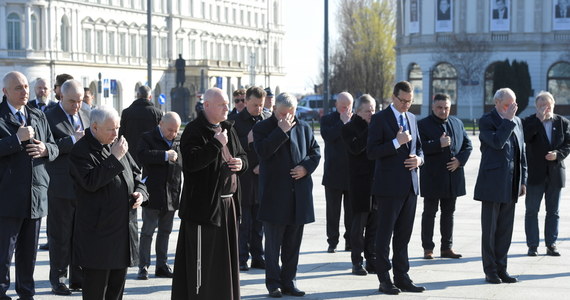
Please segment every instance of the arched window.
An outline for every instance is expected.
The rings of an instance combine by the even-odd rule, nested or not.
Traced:
[[[275,67],[279,67],[279,55],[280,55],[279,51],[279,47],[277,42],[275,42],[274,45],[274,51],[273,64]]]
[[[495,106],[493,98],[494,97],[493,84],[493,79],[495,71],[495,67],[501,62],[495,62],[491,64],[490,64],[485,71],[484,101],[484,105],[487,106]],[[485,111],[489,111],[491,109],[485,109]]]
[[[552,93],[555,99],[557,105],[570,105],[570,62],[558,62],[551,66],[547,74],[547,81],[548,91]]]
[[[409,68],[408,79],[408,80],[412,85],[414,88],[414,100],[413,105],[421,105],[423,102],[423,80],[422,71],[419,65],[415,63],[412,63]]]
[[[273,12],[274,16],[274,23],[276,26],[279,25],[279,5],[277,1],[275,1],[274,4],[274,8]]]
[[[70,30],[69,21],[67,17],[68,16],[63,16],[61,20],[60,33],[61,50],[65,52],[69,52],[70,50]]]
[[[434,95],[438,93],[443,93],[449,95],[451,99],[452,106],[456,105],[457,95],[457,71],[451,64],[447,63],[439,63],[434,69],[432,75],[432,90]]]
[[[37,50],[41,49],[40,48],[40,29],[38,19],[35,14],[31,14],[31,25],[32,29],[31,42],[32,49]]]
[[[10,13],[7,18],[7,26],[8,48],[10,50],[22,50],[22,29],[20,17],[15,13]]]

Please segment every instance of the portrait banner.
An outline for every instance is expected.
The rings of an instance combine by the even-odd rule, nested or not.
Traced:
[[[490,0],[490,16],[491,14],[490,23],[490,31],[510,31],[510,18],[511,14],[510,7],[510,0]]]
[[[553,24],[553,30],[570,30],[570,0],[554,0],[552,4],[553,4],[552,16]]]
[[[409,33],[419,33],[420,31],[420,21],[419,4],[420,6],[419,0],[410,0],[409,11]]]
[[[449,0],[437,0],[435,10],[436,10],[435,17],[436,15],[435,22],[435,32],[453,32],[453,1]]]

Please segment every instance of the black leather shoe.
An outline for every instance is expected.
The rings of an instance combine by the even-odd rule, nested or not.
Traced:
[[[78,283],[70,283],[69,288],[70,290],[75,291],[81,291],[82,289],[82,285]]]
[[[138,274],[137,275],[137,279],[142,280],[148,280],[149,278],[148,276],[148,272],[146,268],[139,268]]]
[[[248,268],[247,262],[239,265],[241,266],[239,267],[240,271],[249,271],[249,266]]]
[[[260,269],[264,269],[266,268],[265,261],[261,259],[262,260],[252,260],[251,264],[251,268]]]
[[[398,281],[394,280],[394,285],[402,291],[413,292],[417,293],[422,292],[426,290],[425,287],[421,286],[417,286],[414,284],[412,280],[404,280]]]
[[[294,287],[295,288],[287,289],[283,288],[283,294],[288,295],[294,296],[297,297],[301,297],[305,295],[305,292],[298,289]]]
[[[447,249],[445,250],[441,250],[441,257],[443,258],[447,258],[458,259],[462,257],[462,255],[458,253],[456,253],[451,249]]]
[[[173,273],[168,265],[165,267],[157,268],[155,271],[155,277],[168,278],[173,278]]]
[[[52,286],[52,293],[56,295],[71,295],[72,293],[64,283],[59,283],[55,286]]]
[[[518,282],[518,279],[514,277],[510,276],[510,274],[509,273],[505,271],[506,272],[500,272],[498,273],[498,277],[500,278],[503,283],[514,283]]]
[[[336,251],[336,247],[332,246],[329,246],[327,250],[328,253],[335,253]]]
[[[502,282],[498,275],[496,274],[487,274],[485,277],[485,281],[492,284],[500,284]]]
[[[363,268],[362,264],[356,264],[358,265],[353,265],[352,270],[352,274],[360,276],[365,276],[369,273]]]
[[[278,289],[280,288],[276,288],[274,289],[269,291],[269,296],[273,298],[281,298],[282,296],[282,294],[280,290]]]
[[[382,281],[380,282],[379,291],[385,294],[392,295],[398,295],[401,291],[400,289],[395,286],[394,285],[391,281]]]
[[[536,256],[538,255],[537,248],[538,247],[529,247],[527,254],[529,256]]]
[[[49,243],[47,243],[40,245],[39,248],[41,250],[49,250]]]
[[[561,255],[557,249],[555,245],[550,245],[552,246],[547,246],[547,250],[546,254],[550,256],[561,256]]]

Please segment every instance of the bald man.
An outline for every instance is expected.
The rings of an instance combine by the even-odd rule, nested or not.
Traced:
[[[29,101],[27,105],[32,107],[37,108],[45,112],[50,109],[57,105],[57,101],[53,101],[49,99],[50,93],[51,91],[48,84],[47,80],[43,78],[37,78],[34,86],[34,90],[36,98],[35,100]]]
[[[221,89],[213,88],[206,91],[204,95],[204,111],[200,113],[197,118],[186,126],[181,138],[181,151],[183,160],[184,182],[179,214],[181,221],[177,247],[171,300],[200,299],[240,299],[239,275],[238,244],[237,238],[239,209],[238,175],[244,172],[247,167],[246,153],[241,146],[238,135],[231,122],[227,121],[228,107],[229,102],[226,94]]]
[[[50,212],[47,219],[47,223],[49,228],[48,235],[50,258],[50,281],[53,293],[57,295],[70,295],[71,291],[66,285],[66,281],[71,258],[71,245],[75,212],[77,205],[77,199],[69,171],[69,154],[75,143],[84,136],[84,130],[89,127],[89,116],[81,108],[84,91],[82,84],[78,81],[73,79],[65,82],[61,87],[61,101],[53,108],[45,112],[60,154],[56,160],[47,166],[50,179],[48,194]],[[72,289],[80,289],[82,285],[82,278],[80,268],[72,265],[69,271],[69,282]]]
[[[348,169],[348,157],[345,143],[343,142],[341,133],[343,125],[350,121],[352,114],[353,98],[351,93],[343,92],[338,95],[336,103],[336,111],[329,113],[321,118],[321,134],[325,144],[325,157],[323,178],[322,183],[325,187],[327,231],[328,253],[334,253],[339,242],[339,226],[341,211],[341,207],[344,206],[344,223],[345,231],[344,235],[346,252],[351,250],[350,237],[352,218],[352,211],[348,189],[348,177],[346,173]]]
[[[147,189],[150,197],[149,205],[143,208],[142,215],[143,223],[140,236],[139,263],[138,279],[144,280],[148,279],[148,271],[151,261],[150,254],[152,239],[155,231],[158,227],[156,246],[156,260],[155,277],[173,278],[173,273],[167,263],[168,244],[173,225],[174,212],[178,209],[181,190],[182,158],[180,151],[180,135],[178,134],[181,124],[180,116],[175,112],[167,112],[162,118],[158,126],[142,135],[136,151],[139,160],[143,168],[143,176],[146,180]]]
[[[0,299],[11,299],[6,295],[10,282],[10,265],[15,251],[16,283],[16,292],[20,299],[33,299],[35,292],[35,286],[33,276],[36,259],[40,222],[41,218],[47,215],[48,204],[47,189],[49,182],[49,177],[45,168],[47,163],[54,160],[58,155],[58,149],[55,143],[46,118],[40,110],[26,106],[29,95],[29,86],[26,78],[21,72],[11,71],[4,76],[2,90],[7,99],[0,104],[0,174],[10,174],[0,178]]]

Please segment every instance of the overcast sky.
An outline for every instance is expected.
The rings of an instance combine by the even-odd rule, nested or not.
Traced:
[[[281,88],[281,92],[305,93],[313,92],[313,84],[318,83],[320,77],[319,74],[323,61],[324,9],[324,0],[285,0],[282,2],[285,7],[284,20],[286,33],[282,51],[286,75],[285,82]],[[335,23],[337,0],[329,0],[329,43],[333,46],[336,42],[336,36],[337,28]]]

